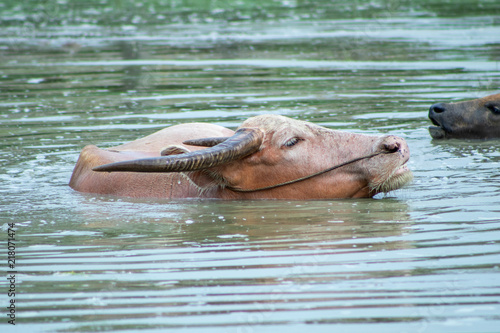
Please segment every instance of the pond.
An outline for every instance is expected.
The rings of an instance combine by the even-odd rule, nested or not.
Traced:
[[[231,4],[220,1],[98,1],[84,6],[62,1],[7,2],[0,7],[0,193],[2,261],[6,276],[1,282],[2,328],[19,332],[165,331],[220,332],[299,332],[364,331],[379,332],[497,332],[500,324],[500,154],[499,141],[432,140],[428,132],[427,110],[432,103],[474,99],[500,91],[500,6],[497,1],[371,1],[238,1]],[[127,142],[174,124],[205,121],[234,129],[248,117],[267,113],[284,115],[341,130],[379,135],[391,133],[402,137],[409,143],[414,181],[403,189],[365,199],[302,201],[279,200],[249,201],[131,199],[74,192],[67,185],[80,151],[87,143],[107,147]],[[7,249],[14,251],[15,264],[9,260]],[[15,249],[8,246],[8,238],[15,238]],[[15,310],[6,309],[14,300]]]

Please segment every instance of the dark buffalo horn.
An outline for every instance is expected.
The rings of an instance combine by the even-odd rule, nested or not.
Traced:
[[[182,154],[141,159],[112,163],[95,167],[93,171],[104,171],[108,172],[117,171],[146,172],[175,172],[192,171],[210,168],[227,163],[234,160],[240,159],[253,153],[259,150],[264,136],[264,134],[260,129],[248,128],[241,128],[236,131],[235,134],[223,142],[210,148],[195,151]]]
[[[207,138],[195,139],[183,141],[183,144],[195,146],[212,147],[217,145],[229,139],[231,137],[215,137],[211,138]]]

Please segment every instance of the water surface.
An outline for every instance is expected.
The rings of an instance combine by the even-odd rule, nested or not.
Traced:
[[[242,2],[224,7],[216,2],[154,1],[136,8],[125,2],[102,2],[94,8],[41,1],[30,8],[7,1],[1,14],[0,49],[0,197],[2,244],[6,244],[8,223],[16,223],[17,307],[16,326],[3,325],[13,331],[114,331],[273,332],[284,329],[291,332],[346,330],[382,332],[498,332],[500,323],[500,186],[498,141],[432,141],[427,131],[427,110],[433,102],[471,99],[498,92],[500,85],[499,43],[500,27],[496,1],[459,1],[452,8],[444,2],[358,2],[348,5],[319,1]],[[401,190],[357,200],[289,201],[145,200],[83,194],[72,191],[67,184],[81,148],[88,143],[106,147],[126,142],[170,125],[199,121],[235,128],[246,118],[265,113],[281,114],[332,128],[370,134],[395,134],[407,139],[412,156],[409,164],[415,175],[413,183]],[[3,308],[9,300],[5,291],[1,293]]]

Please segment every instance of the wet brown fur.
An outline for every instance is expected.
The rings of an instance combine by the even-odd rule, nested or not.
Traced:
[[[432,105],[429,110],[429,117],[434,126],[429,127],[429,132],[434,139],[448,139],[452,138],[461,139],[491,139],[500,138],[500,93],[477,99],[454,103],[437,103]]]

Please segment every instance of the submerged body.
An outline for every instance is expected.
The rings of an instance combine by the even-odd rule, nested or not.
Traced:
[[[412,176],[406,164],[409,158],[409,148],[404,140],[394,136],[371,136],[332,130],[306,122],[275,115],[264,115],[251,118],[244,122],[237,132],[217,125],[196,123],[172,126],[132,142],[107,149],[88,146],[83,148],[69,184],[73,189],[83,192],[135,197],[182,198],[261,199],[319,199],[367,197],[399,188],[411,180]]]
[[[489,139],[500,138],[500,93],[473,100],[455,103],[437,103],[432,105],[429,110],[429,118],[435,126],[429,127],[430,135],[435,139],[455,138],[460,139]]]

